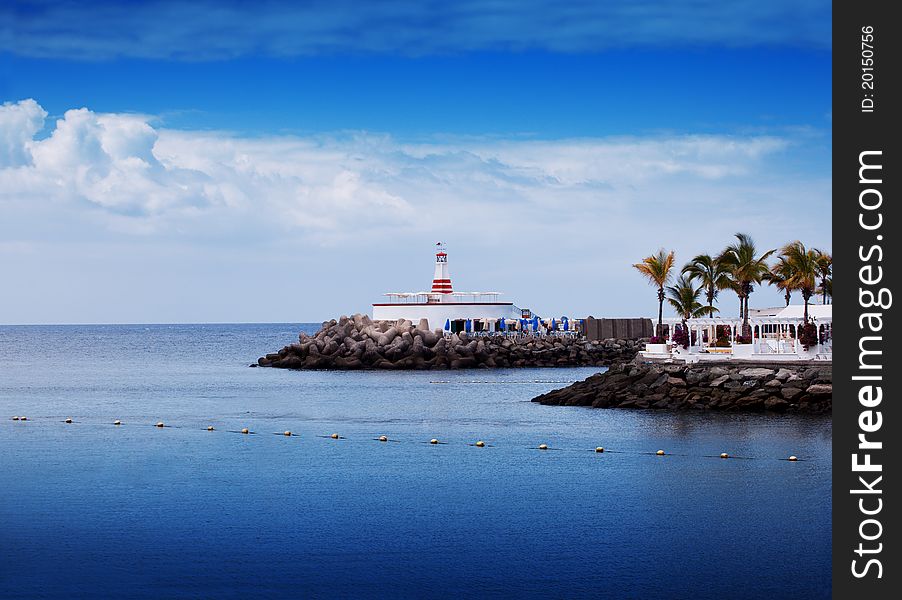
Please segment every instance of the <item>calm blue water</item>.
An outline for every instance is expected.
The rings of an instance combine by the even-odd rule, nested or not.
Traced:
[[[618,411],[541,406],[527,401],[535,395],[593,373],[594,369],[409,372],[294,372],[246,367],[259,356],[294,340],[302,325],[0,326],[0,598],[156,598],[481,596],[639,598],[816,598],[830,595],[831,426],[830,419]],[[755,460],[712,458],[723,451]],[[795,463],[778,460],[792,453],[805,460]],[[672,454],[663,458],[649,454],[660,448]],[[11,415],[28,415],[28,422],[10,421]],[[621,452],[592,453],[597,445]],[[433,446],[425,442],[434,437],[448,443]],[[382,433],[397,441],[375,442]],[[256,434],[231,433],[246,426]],[[469,446],[480,438],[491,447]],[[274,435],[289,429],[300,437]],[[152,427],[160,419],[172,427]],[[334,431],[347,439],[328,439]]]

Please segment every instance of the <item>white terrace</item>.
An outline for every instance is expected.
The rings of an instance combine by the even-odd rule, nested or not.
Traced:
[[[666,344],[648,344],[644,356],[648,358],[679,358],[688,362],[709,361],[720,361],[733,359],[769,361],[816,360],[832,361],[832,305],[813,305],[809,306],[809,320],[816,325],[820,342],[806,350],[798,338],[799,330],[804,323],[804,306],[794,305],[770,311],[762,310],[747,319],[752,331],[751,343],[739,343],[736,338],[742,331],[742,319],[735,317],[694,318],[686,321],[692,343],[687,349],[673,342],[672,336],[676,326],[682,326],[680,318],[670,318],[663,320],[667,325],[668,335]],[[722,341],[718,344],[718,332]]]

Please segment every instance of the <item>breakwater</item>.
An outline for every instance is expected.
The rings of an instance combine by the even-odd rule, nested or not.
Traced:
[[[589,406],[597,408],[624,408],[761,412],[830,413],[832,409],[832,364],[761,363],[697,364],[645,364],[637,361],[616,366],[604,373],[592,376],[583,381],[536,397],[532,401],[547,405],[576,406]]]
[[[499,335],[477,336],[465,333],[446,335],[440,330],[430,330],[425,320],[415,325],[408,320],[388,321],[374,321],[366,315],[355,315],[325,322],[315,335],[300,334],[297,342],[258,359],[258,366],[293,369],[329,369],[346,370],[369,369],[452,369],[475,368],[607,366],[633,360],[643,344],[636,340],[615,339],[602,341],[588,341],[583,338],[564,336],[540,336],[524,335],[513,337]]]

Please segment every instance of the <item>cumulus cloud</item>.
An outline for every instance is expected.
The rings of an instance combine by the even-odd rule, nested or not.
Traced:
[[[31,146],[34,135],[43,128],[46,112],[34,99],[27,99],[14,104],[8,102],[0,106],[0,167],[25,165],[31,163]]]
[[[740,206],[754,194],[742,188],[759,177],[762,165],[788,148],[789,140],[772,136],[683,135],[648,138],[607,138],[546,140],[450,139],[409,144],[384,135],[357,133],[327,136],[243,138],[224,133],[157,129],[146,115],[96,113],[84,107],[67,111],[44,139],[35,139],[47,113],[32,99],[0,107],[3,148],[0,163],[0,199],[48,202],[83,209],[108,228],[135,232],[229,234],[235,231],[296,231],[334,241],[361,235],[360,223],[371,236],[402,222],[432,223],[436,214],[464,221],[474,216],[499,223],[516,216],[528,223],[541,222],[554,210],[557,222],[578,222],[586,212],[629,213],[635,205],[663,206],[680,198],[684,209],[706,206],[727,194]]]
[[[294,2],[271,0],[250,4],[236,0],[205,0],[194,2],[162,0],[122,3],[101,2],[73,3],[28,0],[3,3],[0,15],[14,26],[0,29],[0,49],[24,56],[100,59],[119,57],[186,59],[225,59],[252,54],[286,57],[343,52],[379,52],[415,55],[486,50],[542,49],[558,52],[582,52],[627,47],[706,46],[796,46],[829,48],[831,43],[831,3],[818,0],[738,0],[727,2],[712,0],[559,3],[552,0],[498,0],[488,3],[480,0],[395,2],[361,2],[353,0]]]

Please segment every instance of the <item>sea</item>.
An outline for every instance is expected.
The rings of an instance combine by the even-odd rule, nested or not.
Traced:
[[[258,324],[0,326],[0,598],[457,598],[828,598],[831,592],[831,421],[829,417],[544,407],[529,399],[602,370],[590,368],[348,372],[292,371],[248,367],[259,357],[318,329],[320,324]]]

